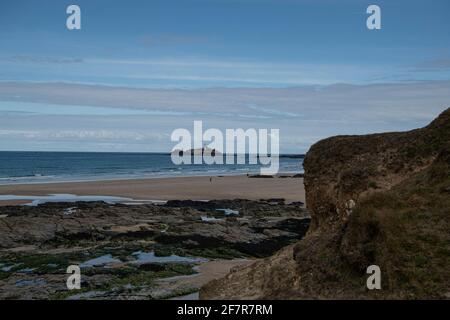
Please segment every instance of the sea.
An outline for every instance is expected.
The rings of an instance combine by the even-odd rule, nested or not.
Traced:
[[[204,176],[259,174],[262,164],[248,164],[248,155],[244,164],[185,164],[177,165],[173,163],[169,153],[115,153],[77,152],[30,152],[0,151],[0,185],[14,184],[89,181],[150,178],[169,177]],[[303,173],[303,155],[279,155],[279,173],[294,174]]]

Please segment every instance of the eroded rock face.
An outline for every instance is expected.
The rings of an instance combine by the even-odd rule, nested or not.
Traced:
[[[312,146],[304,161],[306,200],[312,219],[311,228],[302,240],[270,257],[202,287],[200,297],[204,299],[237,299],[250,297],[261,299],[360,298],[448,298],[450,294],[450,279],[447,274],[450,267],[449,247],[450,239],[450,129],[450,108],[426,127],[408,132],[377,134],[362,136],[341,136],[325,139]],[[366,285],[366,268],[373,263],[381,268],[383,280],[382,290],[368,291]]]
[[[305,175],[304,179],[307,205],[312,214],[312,229],[319,227],[346,221],[356,203],[362,198],[371,193],[387,190],[426,168],[431,164],[450,138],[450,112],[449,109],[427,127],[407,132],[403,132],[376,134],[361,136],[339,136],[326,139],[314,144],[307,153],[304,161]]]

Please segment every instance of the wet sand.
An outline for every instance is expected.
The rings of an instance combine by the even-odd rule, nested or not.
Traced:
[[[0,201],[0,206],[4,206],[19,205],[23,205],[28,203],[31,201],[23,200],[3,200],[5,201]]]
[[[188,276],[181,276],[157,280],[162,285],[167,289],[168,287],[172,290],[190,288],[199,288],[212,280],[222,278],[231,271],[231,269],[247,266],[255,262],[257,260],[236,259],[232,260],[214,260],[203,263],[197,267],[198,274]],[[198,293],[189,294],[189,295],[172,298],[172,300],[198,300]]]
[[[236,199],[236,198],[254,200],[274,198],[283,198],[288,202],[300,201],[305,202],[305,194],[302,178],[282,178],[278,177],[270,178],[250,178],[246,176],[228,176],[220,177],[214,176],[210,182],[210,177],[189,177],[117,180],[81,182],[71,182],[15,185],[0,185],[0,195],[42,196],[50,194],[68,194],[102,196],[113,196],[131,198],[139,200],[187,200]],[[25,201],[8,201],[0,201],[0,205],[8,205],[23,204]]]

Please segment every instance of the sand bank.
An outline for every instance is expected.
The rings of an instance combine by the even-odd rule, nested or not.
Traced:
[[[0,185],[0,195],[20,195],[27,196],[34,195],[41,196],[51,194],[65,194],[86,195],[113,196],[147,200],[170,200],[174,199],[183,200],[189,199],[196,200],[227,199],[233,199],[237,198],[255,200],[271,198],[284,198],[287,202],[300,201],[305,201],[303,178],[250,178],[246,176],[225,176],[221,177],[207,177],[188,177],[143,179],[76,182],[12,185]],[[0,201],[0,205],[23,204],[23,201]]]

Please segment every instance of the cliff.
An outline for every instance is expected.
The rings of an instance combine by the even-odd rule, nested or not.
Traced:
[[[311,298],[450,298],[450,292],[450,157],[450,109],[448,109],[426,127],[410,131],[359,136],[339,136],[322,140],[311,147],[304,160],[306,200],[312,219],[312,224],[307,236],[296,244],[283,249],[273,256],[231,273],[222,279],[214,281],[202,288],[201,299],[223,298],[296,299]],[[367,290],[366,285],[366,267],[375,264],[381,268],[382,290]]]

